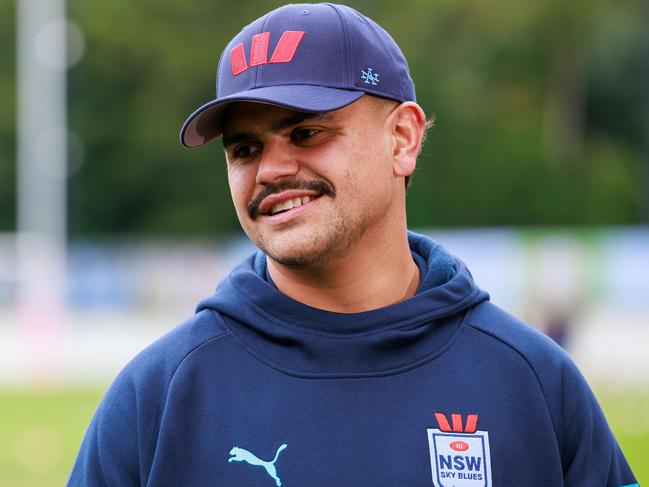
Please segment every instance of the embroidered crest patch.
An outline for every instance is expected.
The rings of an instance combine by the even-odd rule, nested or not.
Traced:
[[[478,415],[469,415],[463,429],[461,414],[452,414],[453,429],[443,413],[435,413],[440,429],[427,429],[433,482],[436,487],[491,487],[491,470],[488,432],[476,430]]]

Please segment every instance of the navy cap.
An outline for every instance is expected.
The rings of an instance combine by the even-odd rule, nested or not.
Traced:
[[[200,146],[220,136],[222,132],[222,116],[227,104],[238,101],[260,102],[306,112],[327,112],[339,109],[357,100],[366,93],[402,102],[415,100],[415,91],[406,60],[397,44],[388,33],[375,22],[348,6],[323,3],[319,4],[290,4],[272,11],[248,25],[230,42],[221,55],[217,69],[216,98],[200,107],[188,117],[181,130],[180,137],[182,144],[188,147]]]

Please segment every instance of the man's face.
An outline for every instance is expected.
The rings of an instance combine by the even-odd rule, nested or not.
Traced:
[[[370,241],[367,236],[380,237],[381,228],[390,222],[396,209],[403,206],[402,194],[396,189],[403,186],[403,179],[394,176],[392,152],[393,141],[389,118],[395,103],[364,95],[359,101],[339,110],[323,114],[308,114],[259,103],[237,103],[229,108],[224,119],[223,143],[226,151],[229,183],[237,215],[245,232],[257,246],[277,262],[291,266],[323,265],[344,256],[360,242]]]

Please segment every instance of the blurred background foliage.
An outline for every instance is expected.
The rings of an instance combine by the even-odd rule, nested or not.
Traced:
[[[409,222],[412,227],[453,226],[594,224],[603,225],[648,223],[649,219],[649,25],[649,4],[644,0],[526,0],[433,0],[355,0],[347,3],[371,17],[393,34],[408,58],[421,106],[436,119],[409,193]],[[108,234],[217,235],[239,229],[228,191],[221,145],[217,142],[190,152],[178,143],[179,126],[193,109],[213,97],[215,69],[221,49],[245,24],[282,3],[277,1],[173,0],[68,0],[68,16],[85,34],[85,54],[69,71],[70,174],[69,179],[69,230],[72,237]],[[0,1],[0,101],[5,109],[0,114],[0,231],[15,230],[15,2]]]
[[[393,34],[409,60],[420,103],[435,121],[409,192],[409,225],[414,228],[441,227],[636,225],[649,223],[649,2],[645,0],[399,0],[351,0],[346,2],[377,21]],[[77,241],[70,280],[78,316],[65,332],[91,331],[77,339],[83,372],[108,359],[96,347],[114,352],[125,348],[121,332],[108,333],[123,323],[135,343],[153,319],[111,314],[112,306],[160,308],[168,327],[172,310],[183,315],[214,281],[217,265],[224,265],[211,243],[206,249],[154,244],[125,253],[112,237],[120,235],[162,241],[169,235],[204,241],[239,230],[227,185],[225,163],[219,141],[191,151],[180,147],[177,131],[189,113],[214,96],[214,77],[220,51],[242,26],[283,2],[263,0],[67,0],[69,18],[83,33],[83,45],[73,45],[77,36],[70,36],[70,50],[84,54],[68,71],[69,142],[68,221],[70,238]],[[644,235],[591,235],[588,228],[561,250],[562,236],[539,237],[534,230],[508,235],[481,233],[473,264],[491,276],[496,295],[517,297],[525,307],[544,282],[563,294],[567,281],[589,289],[589,307],[608,306],[614,311],[599,320],[610,325],[611,336],[645,336],[620,326],[631,316],[631,326],[646,324],[642,252],[647,248]],[[64,483],[88,421],[103,391],[100,383],[88,387],[0,389],[4,414],[0,418],[0,485],[45,487]],[[0,185],[0,235],[16,231],[16,0],[0,0]],[[648,478],[649,396],[644,377],[642,384],[596,386],[597,395],[640,482]],[[19,326],[0,326],[19,335],[2,335],[3,356],[28,357]],[[12,302],[13,283],[0,273],[0,305]],[[598,348],[591,353],[606,371],[624,370]],[[13,243],[0,247],[0,271],[12,261]],[[53,347],[47,346],[75,364],[75,348]],[[625,342],[620,353],[636,361],[633,371],[644,367]],[[592,327],[583,326],[593,315],[586,314],[576,328],[583,338]],[[106,246],[84,245],[94,237],[109,237]],[[496,265],[506,259],[515,264],[506,272]],[[450,243],[466,251],[471,250],[457,237]],[[606,350],[614,349],[619,342],[605,340]],[[581,240],[594,242],[580,254]],[[225,248],[223,262],[236,254]],[[597,341],[585,340],[581,345],[592,348]]]

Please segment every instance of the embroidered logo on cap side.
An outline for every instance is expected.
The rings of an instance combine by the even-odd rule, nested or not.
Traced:
[[[464,425],[461,414],[452,414],[450,424],[445,414],[438,412],[434,413],[440,429],[427,429],[433,484],[437,487],[491,487],[491,467],[488,431],[477,431],[478,414],[469,414]]]
[[[373,72],[373,69],[368,67],[366,71],[361,70],[361,77],[366,84],[378,85],[379,81],[379,74]]]

